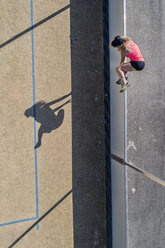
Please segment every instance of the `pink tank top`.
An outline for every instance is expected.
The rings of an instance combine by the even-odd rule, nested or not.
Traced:
[[[142,55],[138,46],[134,43],[130,42],[126,42],[125,46],[130,45],[132,49],[131,50],[129,54],[124,56],[126,56],[126,57],[130,58],[130,61],[144,61],[144,59]]]

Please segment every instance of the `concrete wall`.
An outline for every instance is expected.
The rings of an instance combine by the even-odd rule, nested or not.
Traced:
[[[102,18],[102,1],[93,0],[89,1],[73,0],[71,2],[71,54],[72,68],[71,72],[72,78],[72,140],[73,148],[72,152],[73,166],[73,184],[74,192],[73,196],[74,210],[74,236],[75,248],[94,247],[106,247],[105,234],[105,201],[104,164],[104,86],[103,63],[103,42],[102,33],[103,29]]]
[[[1,0],[0,25],[1,30],[0,45],[1,51],[0,82],[1,86],[0,97],[0,114],[1,118],[0,133],[0,151],[1,155],[0,162],[1,169],[0,178],[0,247],[14,247],[68,247],[105,247],[104,166],[104,149],[103,78],[102,19],[102,4],[97,1],[73,1],[65,0],[55,1],[51,0],[27,1]]]
[[[124,151],[125,153],[124,144],[125,133],[124,126],[124,95],[119,92],[120,88],[114,83],[118,80],[115,72],[115,68],[119,65],[120,61],[120,56],[115,49],[111,48],[110,51],[110,90],[111,122],[111,153],[115,154],[120,157],[124,158]],[[117,162],[111,159],[111,170],[112,176],[111,180],[112,188],[112,246],[114,248],[125,247],[126,241],[126,220],[125,183],[125,172],[124,168]],[[109,1],[109,31],[110,41],[112,41],[115,36],[122,33],[124,28],[123,21],[123,4],[121,0]]]

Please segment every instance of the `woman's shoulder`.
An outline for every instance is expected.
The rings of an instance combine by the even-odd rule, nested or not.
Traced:
[[[125,46],[130,46],[135,43],[131,40],[130,41],[126,41],[124,45]]]
[[[133,43],[129,41],[127,41],[124,45],[122,51],[121,51],[124,55],[128,55],[130,52],[132,48],[131,44]]]

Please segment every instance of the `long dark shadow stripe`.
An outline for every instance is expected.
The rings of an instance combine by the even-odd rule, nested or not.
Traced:
[[[145,172],[147,171],[141,169],[134,165],[128,163],[124,161],[125,160],[121,158],[114,154],[111,154],[111,158],[119,163],[124,166],[127,166],[131,168],[139,173],[143,174],[146,177],[165,187],[165,181],[155,176],[148,172]]]
[[[43,215],[32,225],[20,236],[7,248],[11,248],[15,245],[26,235],[40,222],[49,214],[61,203],[73,192],[73,189],[71,190],[64,196],[54,205]]]
[[[33,29],[39,26],[44,23],[53,18],[67,9],[70,8],[70,5],[68,5],[58,11],[50,15],[37,23],[30,27],[18,34],[14,36],[0,45],[0,48],[2,48],[8,44],[19,38],[29,32]]]
[[[106,195],[106,242],[107,248],[112,248],[112,204],[111,173],[111,161],[110,157],[111,145],[110,132],[111,134],[110,125],[110,115],[111,117],[110,110],[110,76],[109,57],[110,53],[109,48],[109,2],[108,0],[104,0],[103,3],[103,31],[104,63],[104,119],[105,123],[104,127],[105,133],[105,169]]]

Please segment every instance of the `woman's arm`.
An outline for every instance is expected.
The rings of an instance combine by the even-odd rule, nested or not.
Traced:
[[[129,44],[128,46],[124,46],[122,50],[121,51],[121,65],[124,61],[127,54],[128,55],[130,52],[132,48]]]
[[[122,51],[122,54],[126,56],[127,55],[131,52],[132,47],[129,45],[126,46],[125,45]]]
[[[120,64],[122,64],[125,60],[125,56],[121,51],[121,60]]]

